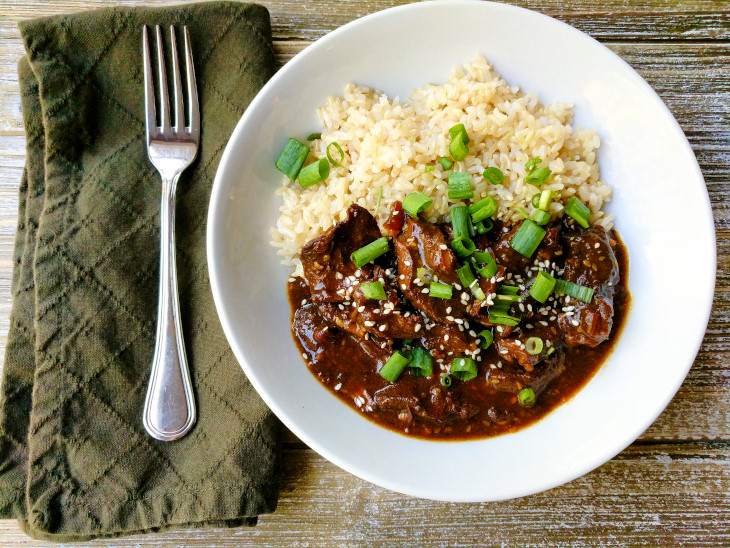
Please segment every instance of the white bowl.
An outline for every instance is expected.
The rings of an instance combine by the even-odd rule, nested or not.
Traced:
[[[658,416],[678,390],[697,353],[709,318],[715,279],[715,239],[712,212],[701,172],[688,142],[673,117],[652,89],[619,57],[583,33],[549,17],[520,8],[486,2],[452,1],[420,3],[394,8],[356,20],[318,40],[285,65],[258,94],[238,124],[222,157],[211,196],[207,240],[210,275],[215,301],[225,333],[240,364],[263,399],[290,430],[328,460],[366,480],[392,490],[419,497],[451,501],[492,501],[532,494],[565,483],[601,465],[634,441]],[[482,53],[508,82],[537,93],[541,102],[563,101],[575,103],[575,126],[595,128],[603,141],[598,157],[603,180],[615,189],[608,211],[616,215],[616,225],[629,251],[629,282],[633,302],[622,334],[612,354],[589,383],[569,401],[532,426],[514,433],[477,441],[441,442],[408,438],[373,424],[333,396],[311,375],[293,343],[285,284],[290,270],[282,266],[269,241],[280,203],[274,192],[282,177],[272,164],[289,136],[304,136],[319,128],[315,111],[329,95],[341,94],[349,81],[371,86],[402,98],[427,82],[444,82],[454,66],[472,61]]]

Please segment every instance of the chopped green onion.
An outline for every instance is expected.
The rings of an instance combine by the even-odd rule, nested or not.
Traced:
[[[411,357],[410,370],[412,375],[419,377],[425,377],[433,374],[433,365],[431,356],[423,347],[414,347],[411,353]]]
[[[367,282],[361,284],[362,291],[366,299],[383,300],[387,299],[387,297],[382,284],[380,281],[376,281],[372,282]]]
[[[491,219],[488,218],[475,224],[477,232],[480,234],[485,234],[493,229],[494,225]]]
[[[377,200],[375,210],[376,215],[379,209],[383,193],[383,187],[379,188]]]
[[[451,285],[434,282],[430,282],[429,293],[431,297],[449,299],[453,296],[452,295],[453,289]]]
[[[494,324],[498,324],[510,326],[516,326],[519,322],[519,318],[504,314],[496,314],[489,311],[489,321]]]
[[[523,219],[530,219],[530,216],[524,208],[518,206],[514,208],[525,218]]]
[[[558,196],[553,191],[547,190],[543,190],[540,194],[539,202],[537,207],[543,211],[547,211],[553,198]]]
[[[542,303],[545,303],[555,287],[557,281],[552,276],[543,271],[539,271],[535,280],[530,288],[529,293],[533,298]]]
[[[461,123],[454,126],[449,129],[449,133],[452,139],[453,140],[458,134],[462,134],[464,144],[467,144],[471,141],[466,131],[464,124]]]
[[[321,138],[321,133],[312,133],[305,139],[309,142],[316,140]]]
[[[557,295],[566,294],[583,302],[590,303],[592,300],[594,293],[594,289],[564,280],[557,279],[554,291]]]
[[[386,362],[380,370],[379,373],[384,379],[390,382],[394,382],[399,377],[403,370],[409,363],[410,359],[399,351],[395,351]]]
[[[474,262],[485,265],[482,267],[475,267],[481,276],[488,279],[496,275],[498,268],[497,263],[490,253],[474,253]]]
[[[483,178],[487,180],[491,184],[495,185],[503,182],[505,178],[503,172],[499,168],[493,167],[488,167],[483,173]]]
[[[449,213],[451,218],[454,239],[466,238],[470,238],[470,231],[469,226],[470,222],[468,208],[464,205],[459,205],[452,208]]]
[[[541,353],[544,347],[543,340],[538,337],[534,336],[528,338],[525,342],[525,349],[528,354],[533,355],[537,355]]]
[[[453,136],[449,147],[449,151],[451,155],[454,160],[459,161],[465,159],[468,154],[469,150],[467,145],[469,141],[468,135],[464,132],[460,132],[454,138]]]
[[[419,267],[417,270],[417,275],[420,280],[424,283],[430,283],[433,281],[434,277],[433,273],[427,269],[423,267]]]
[[[539,207],[540,193],[538,192],[533,195],[531,200],[531,204],[534,208],[538,208]]]
[[[427,166],[425,166],[424,171],[426,172],[430,172],[435,170],[435,166],[431,165]]]
[[[448,179],[448,200],[456,200],[469,199],[473,197],[473,191],[468,173],[460,172],[450,172]]]
[[[545,236],[546,231],[538,225],[530,220],[525,220],[516,233],[510,243],[510,246],[519,253],[528,258],[532,256]]]
[[[531,159],[525,164],[525,167],[528,171],[529,172],[533,171],[536,166],[542,162],[542,158],[536,157]]]
[[[449,159],[445,157],[441,157],[438,161],[442,167],[445,171],[450,169],[453,167],[453,163]]]
[[[279,155],[275,163],[276,168],[287,176],[290,180],[295,181],[309,153],[308,146],[293,138],[289,139]]]
[[[549,168],[540,167],[533,170],[525,177],[525,182],[533,185],[538,186],[546,182],[546,181],[552,172]]]
[[[522,407],[529,408],[535,405],[536,401],[536,397],[533,389],[529,387],[523,389],[519,392],[518,397],[519,402]]]
[[[553,346],[551,346],[546,353],[545,357],[548,357],[552,355],[555,351],[555,347]]]
[[[550,219],[550,214],[547,212],[540,209],[536,209],[531,219],[536,223],[540,225],[544,225],[548,223]]]
[[[344,152],[341,146],[336,142],[332,142],[327,146],[326,151],[326,155],[329,161],[333,166],[337,167],[341,165],[345,158]],[[340,158],[339,162],[335,162],[332,157],[330,151],[330,147],[334,146],[340,154]]]
[[[402,202],[402,206],[404,210],[414,217],[417,217],[419,213],[425,210],[432,204],[433,200],[424,194],[418,191],[411,193],[404,198]]]
[[[482,330],[482,331],[478,333],[478,337],[482,338],[484,340],[480,344],[481,349],[486,349],[493,344],[493,335],[491,331],[486,330]]]
[[[381,237],[352,253],[352,259],[358,269],[359,268],[387,252],[389,249],[388,237]]]
[[[461,357],[452,361],[449,373],[461,381],[469,381],[477,376],[477,367],[475,362],[470,358]]]
[[[509,315],[509,313],[512,302],[517,301],[521,298],[517,295],[520,287],[504,285],[497,291],[497,302],[488,309],[490,322],[496,324],[501,324],[511,326],[516,326],[519,322],[519,318]]]
[[[491,196],[488,197],[469,206],[469,213],[471,214],[472,222],[475,223],[488,219],[497,211],[497,201]]]
[[[508,296],[516,296],[519,292],[519,286],[503,285],[499,288],[498,294]]]
[[[312,163],[301,169],[299,173],[299,183],[302,188],[306,188],[322,181],[326,179],[329,174],[330,170],[329,162],[323,158]]]
[[[468,263],[457,271],[457,275],[464,286],[470,289],[476,300],[483,300],[487,298],[478,284],[478,282],[471,269]]]
[[[582,202],[574,196],[570,198],[565,207],[565,212],[574,219],[584,228],[589,228],[588,219],[590,215],[590,209]]]
[[[476,249],[476,246],[473,241],[469,238],[455,238],[451,243],[451,247],[454,251],[459,257],[467,257],[473,253]]]
[[[441,376],[440,381],[443,386],[447,387],[451,386],[452,383],[451,378],[448,374],[445,374]]]

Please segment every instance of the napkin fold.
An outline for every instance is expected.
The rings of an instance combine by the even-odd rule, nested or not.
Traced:
[[[234,126],[252,98],[274,71],[269,15],[262,6],[232,2],[211,2],[162,8],[114,8],[21,22],[20,28],[28,55],[19,62],[21,97],[27,140],[27,158],[19,193],[19,213],[11,287],[13,301],[0,398],[0,517],[17,517],[26,532],[36,538],[69,541],[181,527],[255,525],[257,515],[275,510],[278,493],[280,425],[244,376],[222,332],[209,287],[205,245],[207,205],[216,167]],[[177,193],[177,256],[182,322],[199,415],[194,429],[180,441],[160,442],[148,436],[142,426],[142,411],[154,347],[159,263],[159,218],[161,181],[146,154],[142,60],[142,28],[144,24],[170,26],[189,26],[201,105],[201,140],[197,161],[182,174]]]

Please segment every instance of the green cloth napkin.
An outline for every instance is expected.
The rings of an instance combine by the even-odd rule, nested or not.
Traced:
[[[278,492],[280,425],[251,386],[236,361],[220,327],[209,286],[205,244],[207,205],[215,171],[231,131],[250,101],[274,71],[269,14],[262,6],[232,2],[214,2],[161,8],[115,8],[21,22],[20,28],[28,55],[18,65],[27,141],[27,161],[21,185],[12,284],[13,305],[0,402],[0,517],[15,517],[32,537],[66,541],[182,527],[255,525],[257,515],[275,510]],[[183,329],[197,402],[198,420],[193,430],[181,440],[161,443],[148,436],[142,426],[142,411],[154,347],[158,286],[160,177],[146,157],[141,46],[143,24],[177,25],[189,27],[200,94],[202,126],[198,158],[179,181],[177,201],[177,259]]]

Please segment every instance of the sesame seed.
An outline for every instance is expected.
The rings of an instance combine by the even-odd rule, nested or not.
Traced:
[[[354,274],[355,277],[360,277],[361,273],[361,270],[359,269],[357,269]]]
[[[303,299],[301,303],[301,306],[303,306],[307,303],[307,299]]]
[[[555,321],[556,317],[557,316],[550,316],[550,321]]]
[[[342,273],[340,272],[336,272],[336,274],[335,274],[337,279],[342,280],[344,277]]]
[[[404,263],[405,266],[411,266],[411,262],[407,260],[405,260]]]
[[[531,329],[534,327],[532,324],[526,324],[526,328]]]
[[[494,364],[490,364],[490,369],[495,369],[498,367]]]
[[[580,324],[581,323],[577,320],[572,320],[572,322],[571,322],[574,326],[578,327]]]
[[[341,304],[339,304],[338,307],[340,310],[344,310],[346,308]]]
[[[339,391],[341,389],[342,385],[342,383],[337,383],[339,384],[335,385],[334,389],[335,391]]]
[[[306,354],[304,353],[302,353],[302,358],[306,360],[307,358]]]
[[[361,313],[362,312],[366,309],[365,308],[364,306],[359,306],[357,309],[357,311]]]
[[[454,317],[449,315],[447,317],[446,315],[446,320],[452,322],[454,321]]]
[[[441,250],[447,250],[448,248],[449,247],[444,244],[440,244],[440,246],[439,246]]]
[[[461,300],[467,300],[468,302],[469,297],[468,293],[464,292],[461,295]]]
[[[449,335],[447,334],[445,334],[443,338],[445,340],[443,341],[448,341],[449,339]]]
[[[595,250],[596,249],[600,248],[600,243],[598,242],[596,242],[594,246]]]
[[[366,327],[372,327],[376,324],[373,321],[367,320],[363,322]]]
[[[401,288],[402,290],[406,290],[407,288],[406,284],[401,284]]]
[[[426,294],[430,293],[430,292],[429,288],[424,288],[420,291],[424,294]]]
[[[384,324],[382,325],[377,329],[381,332],[385,331],[386,327],[386,325]]]
[[[476,337],[477,336],[475,332],[476,331],[470,330],[469,333],[472,337]]]
[[[415,333],[416,332],[420,331],[421,328],[421,324],[416,324],[415,328],[414,329]]]
[[[451,312],[452,311],[452,307],[448,307],[447,306],[446,311],[447,314]]]
[[[384,349],[386,347],[387,343],[385,342],[384,341],[381,345],[381,349]]]
[[[542,319],[539,323],[544,326],[548,326],[548,323],[546,321],[542,321]]]
[[[411,315],[410,311],[406,311],[404,315],[405,318],[409,317]]]
[[[457,291],[459,291],[463,288],[460,285],[455,283],[454,286]]]
[[[399,279],[403,280],[407,277],[403,274],[401,274],[400,276],[399,274]]]
[[[287,280],[290,282],[295,282],[296,280],[296,278],[292,277],[291,277]]]

